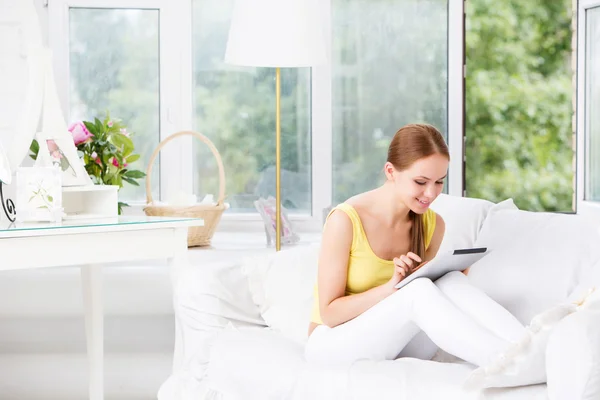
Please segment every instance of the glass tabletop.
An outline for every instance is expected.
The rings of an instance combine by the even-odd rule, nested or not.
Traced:
[[[143,216],[122,216],[107,218],[69,219],[58,222],[10,222],[4,217],[0,223],[0,232],[17,231],[43,230],[54,229],[85,228],[107,226],[118,226],[129,225],[177,223],[188,222],[190,226],[195,226],[202,225],[202,219],[196,218],[157,217]]]

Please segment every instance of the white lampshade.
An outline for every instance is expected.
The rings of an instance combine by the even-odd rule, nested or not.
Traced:
[[[317,0],[236,0],[232,17],[225,57],[225,63],[237,65],[261,67],[308,67],[325,63],[325,46],[322,22],[323,18],[319,11]]]

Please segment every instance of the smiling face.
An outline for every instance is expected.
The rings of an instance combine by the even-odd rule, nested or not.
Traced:
[[[449,159],[443,154],[436,153],[430,156],[419,159],[414,162],[406,170],[398,171],[389,161],[385,165],[385,170],[388,181],[394,185],[394,189],[399,201],[401,201],[411,210],[416,213],[421,214],[425,212],[438,195],[442,192],[449,165]]]

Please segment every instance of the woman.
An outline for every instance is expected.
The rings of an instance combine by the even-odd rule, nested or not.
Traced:
[[[440,132],[430,125],[412,124],[400,129],[391,141],[384,169],[386,180],[381,187],[355,196],[334,208],[328,216],[323,234],[314,304],[305,353],[308,361],[334,363],[352,362],[359,359],[388,360],[397,358],[421,330],[438,346],[447,352],[478,366],[487,364],[525,333],[525,329],[515,317],[468,282],[465,271],[448,274],[435,282],[422,277],[399,289],[395,289],[396,284],[436,255],[444,235],[444,220],[428,207],[442,191],[449,164],[448,148]],[[415,357],[430,358],[433,354],[417,345]]]

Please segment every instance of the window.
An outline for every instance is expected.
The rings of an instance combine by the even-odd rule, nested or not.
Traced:
[[[219,151],[225,167],[227,201],[231,206],[230,213],[255,212],[254,201],[259,197],[275,196],[275,69],[236,67],[223,63],[234,0],[193,0],[192,42],[193,54],[193,128],[209,137]],[[312,214],[312,190],[310,69],[306,68],[286,68],[281,70],[281,189],[282,203],[291,213]],[[218,174],[213,155],[203,143],[193,143],[193,173],[194,193],[218,193]]]
[[[600,117],[597,111],[600,106],[600,0],[584,0],[579,3],[578,38],[578,62],[577,91],[578,95],[577,104],[577,155],[578,169],[577,192],[577,211],[586,214],[592,210],[597,211],[600,206]]]
[[[572,129],[573,112],[572,57],[572,0],[556,0],[545,2],[495,2],[492,13],[489,5],[484,1],[467,2],[466,28],[466,150],[466,192],[469,197],[482,198],[496,202],[511,198],[520,209],[529,211],[574,212],[574,181]]]
[[[69,64],[70,76],[69,109],[70,121],[83,120],[92,121],[96,117],[102,120],[108,110],[112,117],[121,119],[128,127],[137,150],[141,156],[131,167],[145,171],[150,156],[160,139],[159,68],[159,10],[76,8],[69,8]],[[118,196],[125,201],[144,201],[145,191],[143,186],[124,185]],[[152,178],[153,186],[158,197],[158,168],[154,168],[156,172]]]
[[[408,123],[423,122],[432,124],[446,135],[448,131],[448,1],[398,0],[394,1],[332,0],[332,55],[333,175],[333,203],[340,202],[357,193],[372,189],[381,184],[384,178],[382,168],[386,160],[388,146],[392,137],[400,127]]]
[[[149,155],[159,141],[178,131],[192,129],[206,135],[218,149],[225,168],[227,202],[231,205],[220,224],[221,229],[264,229],[253,204],[257,198],[275,195],[275,69],[240,67],[223,63],[234,0],[53,0],[49,2],[49,42],[55,54],[55,76],[68,121],[101,115],[107,110],[128,124],[135,134],[136,147],[142,155],[137,168],[146,170]],[[299,229],[320,229],[324,210],[331,205],[379,183],[387,145],[397,129],[408,122],[421,121],[432,123],[447,135],[452,158],[448,183],[450,193],[462,195],[462,38],[463,0],[333,0],[321,2],[330,64],[311,68],[285,68],[281,69],[282,201]],[[209,149],[201,142],[185,138],[171,142],[162,149],[152,178],[153,198],[168,201],[176,192],[195,193],[200,201],[206,194],[218,195],[217,163]],[[125,186],[120,193],[122,200],[140,206],[144,204],[144,187]]]

